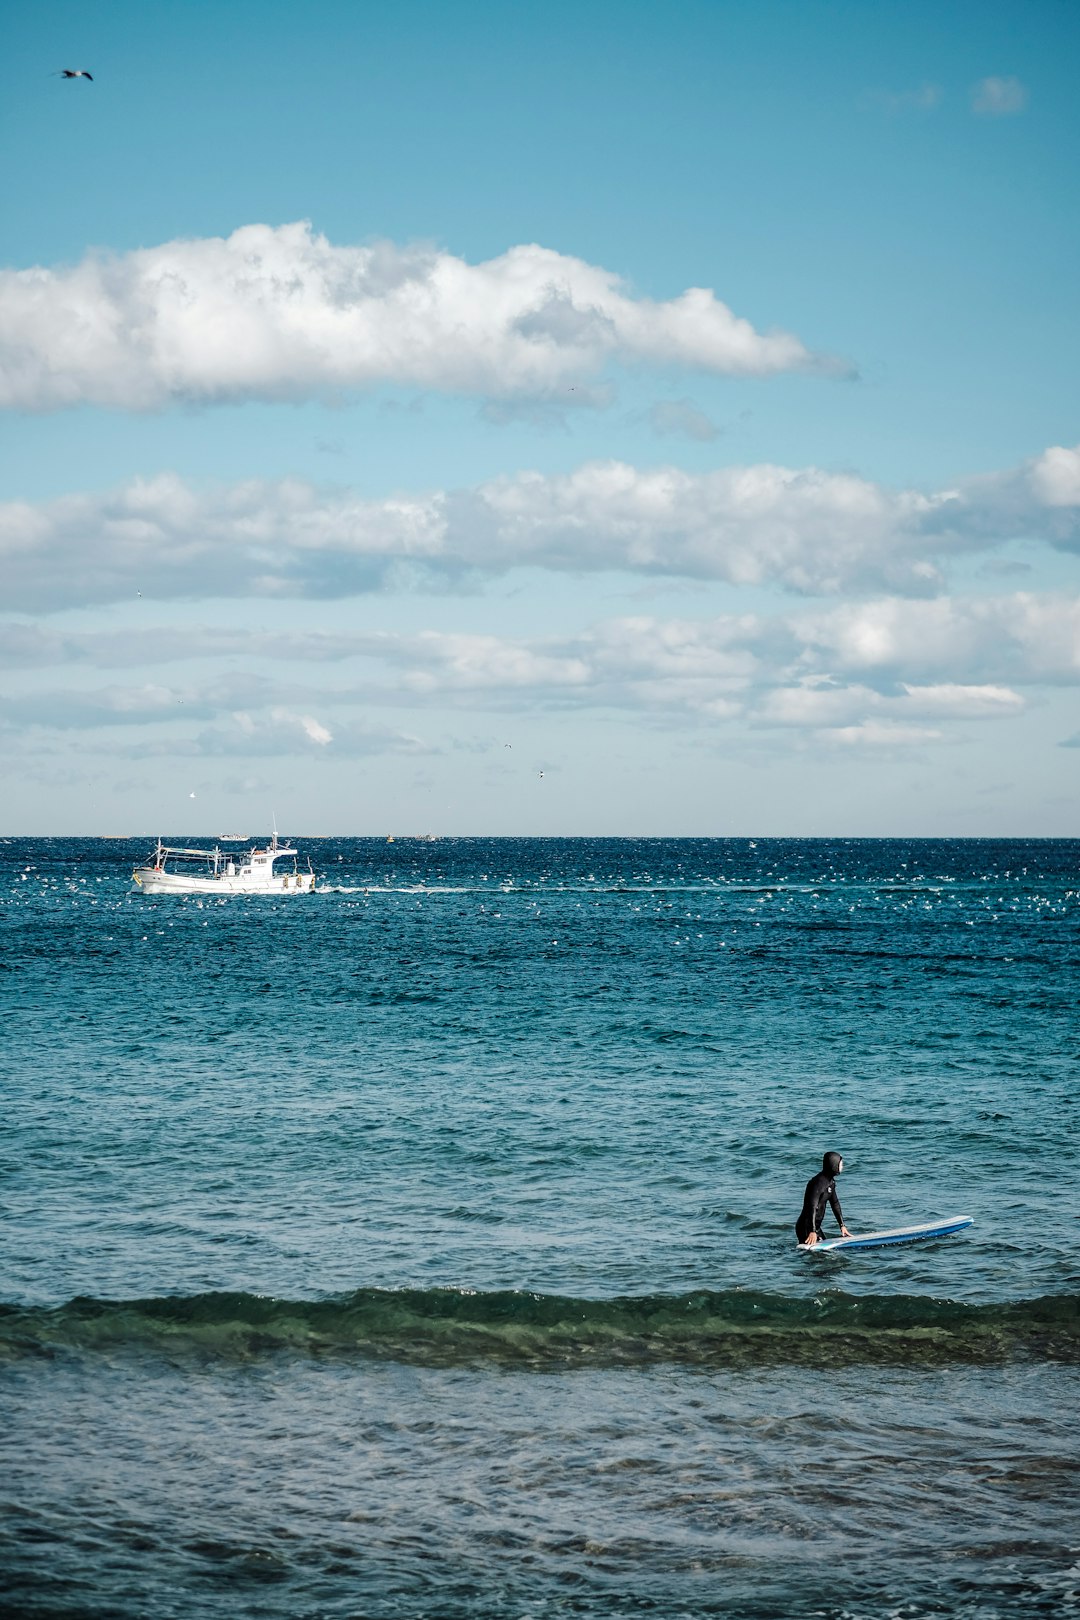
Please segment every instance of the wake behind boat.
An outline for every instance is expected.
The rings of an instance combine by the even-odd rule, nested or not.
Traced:
[[[286,842],[280,842],[276,831],[267,847],[254,847],[246,852],[224,852],[216,845],[212,848],[192,848],[164,845],[159,838],[156,848],[143,865],[134,868],[133,880],[146,894],[293,894],[314,892],[316,877],[309,860],[307,871],[300,870],[297,850]]]

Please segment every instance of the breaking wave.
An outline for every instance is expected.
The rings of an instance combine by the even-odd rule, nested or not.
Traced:
[[[1022,1359],[1080,1362],[1080,1296],[1071,1294],[979,1305],[921,1296],[856,1297],[834,1290],[806,1300],[742,1289],[587,1300],[521,1291],[479,1292],[443,1289],[366,1289],[324,1300],[293,1300],[236,1291],[115,1301],[80,1297],[54,1308],[0,1305],[0,1354],[6,1356],[125,1352],[242,1360],[282,1354],[328,1357],[361,1356],[428,1364],[505,1363],[538,1368],[668,1362],[714,1366],[885,1364],[918,1367],[956,1362],[989,1364]]]

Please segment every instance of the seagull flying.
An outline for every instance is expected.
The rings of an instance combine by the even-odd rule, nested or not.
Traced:
[[[87,70],[83,69],[71,70],[69,69],[59,70],[59,74],[53,76],[61,76],[67,79],[71,79],[80,77],[84,77],[93,83],[93,75]]]

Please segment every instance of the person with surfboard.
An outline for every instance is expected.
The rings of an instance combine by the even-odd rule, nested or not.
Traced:
[[[812,1247],[825,1238],[821,1227],[827,1203],[830,1207],[839,1225],[842,1238],[851,1236],[845,1225],[835,1186],[835,1178],[843,1169],[843,1157],[837,1152],[826,1152],[823,1157],[822,1170],[807,1183],[801,1212],[795,1225],[797,1244]]]

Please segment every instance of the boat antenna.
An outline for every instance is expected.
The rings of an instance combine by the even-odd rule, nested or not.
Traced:
[[[272,848],[276,850],[278,842],[278,836],[276,822],[276,811],[272,809],[272,829],[273,833]]]

